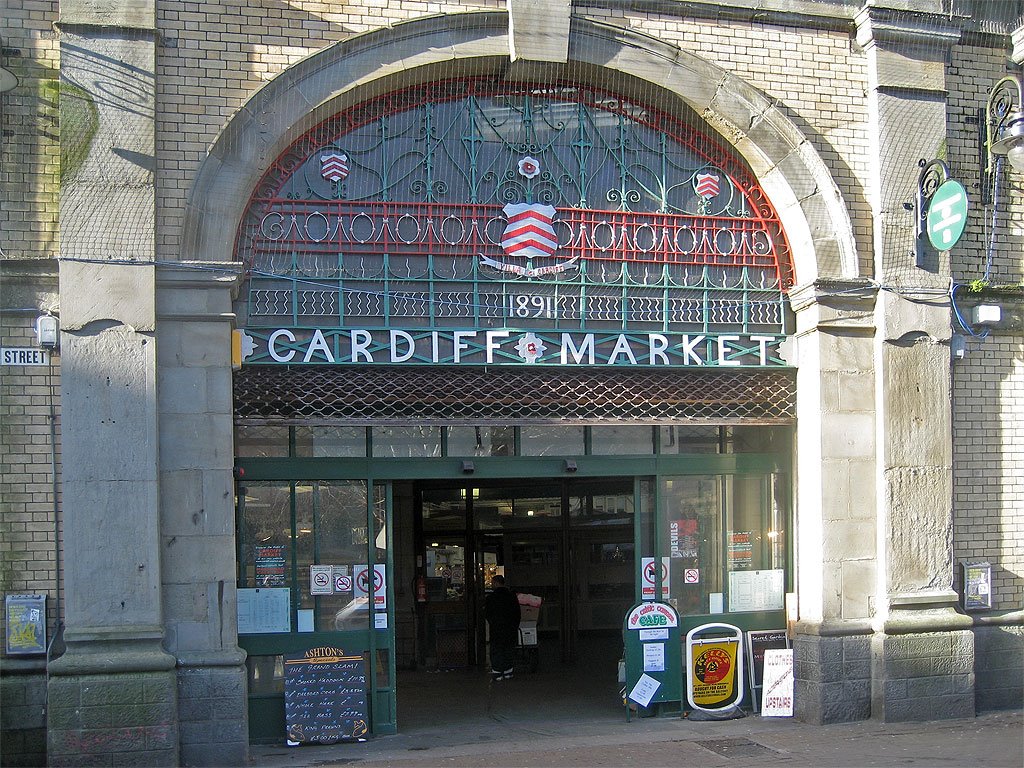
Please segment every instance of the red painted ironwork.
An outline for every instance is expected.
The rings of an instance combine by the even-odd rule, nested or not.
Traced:
[[[489,76],[419,84],[370,99],[327,119],[302,135],[272,163],[254,190],[240,225],[236,250],[251,270],[262,254],[298,245],[315,254],[345,245],[351,252],[381,252],[397,246],[410,255],[436,252],[432,246],[470,253],[497,245],[498,239],[480,234],[481,223],[506,225],[499,206],[419,203],[358,203],[360,213],[348,201],[284,200],[278,196],[286,181],[318,150],[363,125],[421,105],[467,98],[526,95],[574,103],[626,117],[635,123],[663,133],[727,175],[754,214],[749,218],[719,217],[659,213],[560,209],[555,224],[560,246],[584,258],[686,264],[716,264],[773,268],[783,291],[792,285],[793,273],[789,245],[777,214],[747,166],[718,140],[676,116],[593,86],[563,81],[540,84],[501,81]],[[476,234],[467,241],[454,244],[428,236],[408,242],[394,231],[399,219],[418,218],[424,210],[431,214],[430,232],[461,219],[465,228]],[[351,232],[360,229],[353,219],[376,215],[389,219],[372,245]],[[309,237],[309,216],[327,219],[323,238]],[[271,229],[280,228],[280,237],[266,237],[269,216]],[[347,216],[352,220],[347,231],[342,220]],[[328,228],[333,218],[339,222],[333,231]],[[303,236],[297,237],[301,216]]]
[[[349,255],[364,253],[394,253],[404,255],[502,255],[501,239],[508,222],[500,205],[393,203],[350,203],[342,201],[297,201],[277,199],[265,201],[268,209],[250,237],[252,255],[258,266],[261,255],[292,251]],[[779,233],[772,220],[673,214],[566,209],[558,210],[552,226],[559,242],[551,256],[555,258],[701,265],[752,266],[779,272],[777,250]]]

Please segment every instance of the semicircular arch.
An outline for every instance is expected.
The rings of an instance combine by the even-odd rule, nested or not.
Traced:
[[[287,69],[254,95],[223,128],[198,172],[186,209],[181,256],[184,260],[223,261],[234,251],[237,228],[251,193],[271,163],[303,133],[329,116],[380,93],[445,76],[488,74],[508,69],[508,17],[506,12],[473,12],[420,18],[356,36],[310,56]],[[777,213],[790,244],[796,283],[805,284],[821,277],[851,278],[858,272],[852,225],[844,201],[823,160],[803,133],[769,98],[739,77],[698,56],[636,31],[576,18],[570,28],[569,64],[526,63],[530,79],[571,75],[574,79],[599,83],[607,89],[628,92],[642,86],[645,100],[667,111],[684,105],[722,137],[749,165]]]

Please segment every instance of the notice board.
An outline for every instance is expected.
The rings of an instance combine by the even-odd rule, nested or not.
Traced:
[[[368,705],[365,658],[361,655],[346,655],[342,649],[331,647],[317,647],[300,654],[286,655],[284,667],[286,732],[289,743],[333,744],[342,741],[365,740],[368,730]]]
[[[785,628],[776,630],[769,630],[747,631],[748,672],[750,679],[751,697],[755,713],[760,710],[760,692],[763,686],[765,652],[768,650],[789,649],[789,640]]]

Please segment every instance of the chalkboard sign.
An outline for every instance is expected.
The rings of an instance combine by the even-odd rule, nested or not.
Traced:
[[[759,691],[763,685],[764,663],[765,650],[774,649],[784,650],[789,648],[789,640],[785,629],[775,630],[753,631],[747,632],[748,673],[750,678],[751,696],[755,711],[759,710]]]
[[[285,703],[286,731],[289,744],[309,743],[328,744],[351,740],[364,741],[368,732],[368,719],[366,680],[366,664],[363,656],[347,656],[343,650],[331,647],[317,647],[303,653],[285,656]]]

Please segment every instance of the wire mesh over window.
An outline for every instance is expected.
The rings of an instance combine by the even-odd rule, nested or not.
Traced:
[[[708,422],[785,423],[795,418],[795,372],[772,370],[714,372],[694,370],[575,370],[536,368],[529,369],[358,367],[333,368],[296,366],[246,368],[234,374],[235,420],[240,424],[300,422],[366,424],[422,422],[453,424],[493,421],[508,425],[556,421],[562,424],[618,422],[656,423],[702,421]]]

